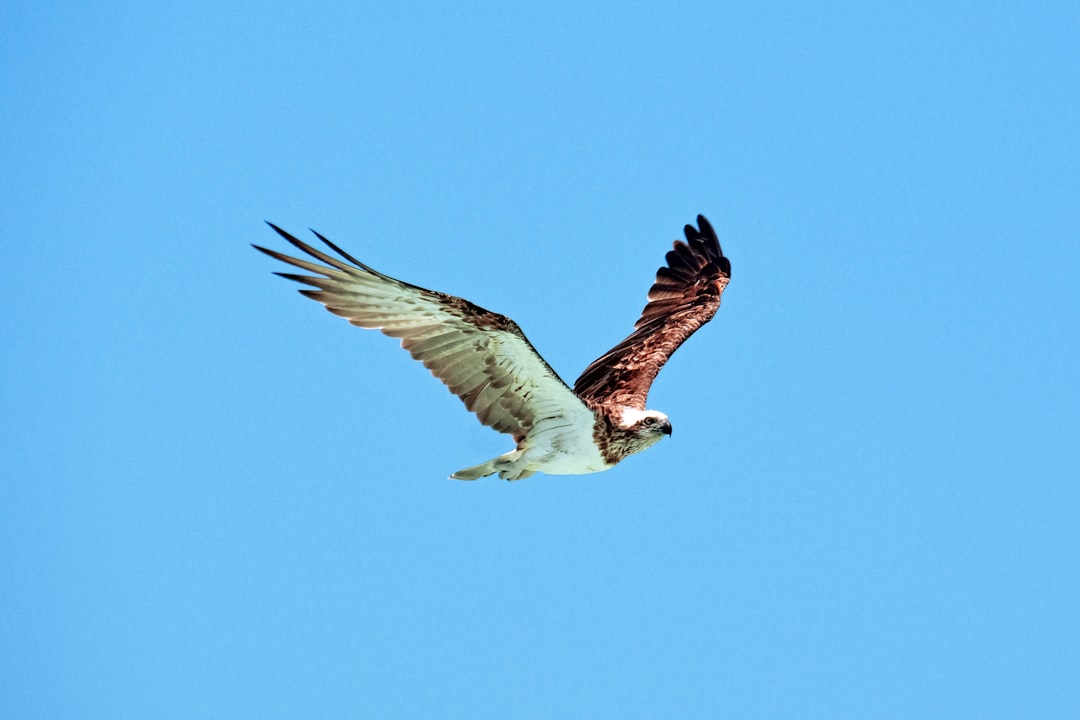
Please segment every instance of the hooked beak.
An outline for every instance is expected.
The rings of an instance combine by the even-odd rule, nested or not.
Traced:
[[[662,433],[671,437],[672,433],[672,427],[669,421],[665,421],[659,428]]]

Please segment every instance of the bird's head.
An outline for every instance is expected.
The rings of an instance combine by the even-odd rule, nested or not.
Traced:
[[[670,420],[664,413],[653,410],[639,410],[627,407],[622,410],[620,426],[624,429],[633,432],[650,446],[661,439],[665,435],[671,436],[672,432]]]

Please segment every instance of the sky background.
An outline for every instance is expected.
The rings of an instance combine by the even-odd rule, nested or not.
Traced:
[[[1075,286],[1080,259],[1080,7],[1075,2],[265,3],[15,2],[0,8],[0,201],[5,276],[0,286],[0,716],[7,718],[714,717],[751,718],[1074,718],[1080,716],[1080,323]],[[666,249],[699,212],[715,224],[734,272],[718,316],[675,355],[654,386],[649,405],[671,415],[675,435],[605,474],[454,483],[446,475],[510,449],[386,336],[356,329],[299,295],[249,243],[285,248],[262,220],[302,233],[312,226],[381,271],[512,316],[567,382],[630,330]]]

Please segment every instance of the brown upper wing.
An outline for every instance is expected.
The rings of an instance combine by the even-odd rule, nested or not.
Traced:
[[[719,307],[722,294],[730,278],[730,262],[722,253],[715,231],[704,216],[698,215],[698,229],[690,225],[684,226],[687,242],[675,241],[673,250],[666,254],[667,265],[659,268],[655,282],[648,294],[648,302],[635,326],[635,331],[588,367],[576,381],[573,391],[585,400],[601,404],[624,405],[643,410],[651,384],[661,368],[680,345],[699,328],[711,319]]]
[[[521,440],[537,420],[562,416],[580,416],[589,411],[535,350],[515,322],[502,315],[488,311],[461,298],[417,287],[385,275],[354,259],[321,235],[314,233],[349,263],[314,248],[270,223],[283,238],[324,265],[255,246],[260,252],[319,276],[276,273],[280,276],[318,288],[299,291],[357,326],[374,329],[401,340],[401,345],[420,361],[473,411],[483,424]]]

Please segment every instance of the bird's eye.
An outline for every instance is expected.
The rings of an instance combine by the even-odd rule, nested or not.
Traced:
[[[650,416],[643,419],[643,424],[647,426],[650,426],[655,424],[656,420],[656,418]]]

